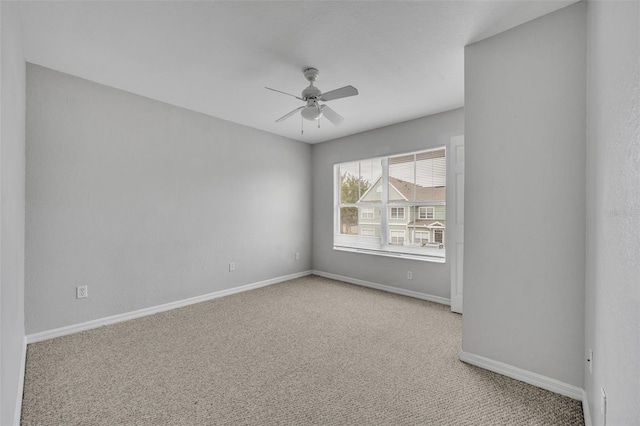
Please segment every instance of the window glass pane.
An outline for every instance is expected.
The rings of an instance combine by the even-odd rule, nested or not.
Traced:
[[[341,190],[340,195],[340,203],[345,204],[351,204],[359,202],[365,196],[368,201],[381,201],[379,192],[369,195],[369,189],[377,183],[379,187],[379,181],[381,177],[381,163],[379,159],[371,159],[360,161],[340,164],[340,186]]]
[[[415,196],[414,174],[414,154],[389,158],[389,202],[400,201],[413,201]]]
[[[412,206],[408,208],[409,214],[409,220],[406,222],[409,230],[408,242],[411,246],[429,249],[431,255],[444,252],[431,249],[444,249],[444,230],[446,215],[446,206],[441,205],[435,206]],[[439,239],[436,243],[434,230],[438,230]]]
[[[340,165],[340,203],[347,204],[352,203],[356,203],[360,197],[361,192],[359,174],[359,162],[352,162],[350,163],[344,163]]]
[[[366,189],[370,188],[378,183],[379,187],[379,181],[382,174],[381,159],[371,159],[369,160],[364,160],[360,161],[360,178],[363,183],[363,187],[367,188],[362,192],[361,196],[365,195]]]
[[[416,197],[415,201],[422,202],[445,202],[446,168],[445,149],[440,150],[430,151],[416,154]]]
[[[360,206],[359,208],[360,212],[359,216],[360,226],[360,235],[367,236],[380,236],[381,222],[380,206],[374,206],[370,207],[368,206]]]
[[[340,207],[340,228],[339,232],[342,234],[353,235],[358,235],[359,233],[358,226],[359,222],[358,217],[358,207]]]

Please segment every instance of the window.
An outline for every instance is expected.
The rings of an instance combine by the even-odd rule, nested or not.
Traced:
[[[404,219],[404,208],[402,207],[392,207],[391,210],[391,218],[394,219]]]
[[[430,241],[430,235],[428,231],[416,231],[414,235],[414,242],[419,245],[428,244]]]
[[[403,231],[390,231],[390,243],[393,244],[400,245],[404,244],[405,236],[405,232]]]
[[[434,215],[435,209],[434,207],[419,207],[419,211],[418,218],[421,219],[434,219]]]
[[[446,162],[445,147],[411,153],[342,163],[334,165],[334,249],[390,256],[442,262],[445,257],[446,182]]]
[[[360,208],[361,214],[361,218],[364,219],[373,219],[374,217],[374,208],[372,207],[362,207]]]

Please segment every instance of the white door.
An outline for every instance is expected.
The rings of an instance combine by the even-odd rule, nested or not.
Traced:
[[[452,189],[451,193],[454,197],[455,209],[452,226],[447,228],[451,229],[453,234],[450,241],[451,247],[451,312],[463,313],[463,269],[464,225],[464,136],[458,136],[451,139],[451,148],[450,146],[451,160],[449,163],[453,173],[449,174],[452,179]]]

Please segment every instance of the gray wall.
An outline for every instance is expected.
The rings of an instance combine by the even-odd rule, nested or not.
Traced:
[[[115,315],[311,269],[311,146],[107,87],[28,63],[27,70],[26,265],[26,329],[28,334]],[[74,287],[88,284],[89,298],[76,300]],[[229,261],[236,261],[236,272],[228,272]],[[300,252],[301,260],[295,261],[295,252]]]
[[[25,179],[25,64],[21,37],[22,31],[19,7],[18,3],[0,2],[1,35],[0,57],[1,61],[0,70],[0,179],[1,183],[0,226],[0,374],[2,378],[0,390],[0,425],[13,425],[16,405],[22,403],[19,388],[24,336],[24,283]]]
[[[416,150],[449,144],[450,137],[464,134],[464,113],[463,108],[378,129],[331,141],[313,145],[313,269],[320,271],[445,298],[450,297],[450,263],[436,263],[338,251],[333,250],[333,165],[336,163]],[[413,271],[413,280],[407,280],[406,271]]]
[[[600,410],[600,389],[604,388],[607,395],[607,425],[627,425],[638,424],[640,417],[639,397],[640,393],[640,225],[640,2],[589,2],[589,48],[587,186],[587,261],[586,290],[586,335],[585,350],[594,349],[593,373],[585,369],[585,384],[593,425],[603,425]]]
[[[463,351],[507,364],[579,387],[583,385],[585,237],[586,85],[586,3],[578,3],[467,47],[465,51],[465,168],[465,225]]]

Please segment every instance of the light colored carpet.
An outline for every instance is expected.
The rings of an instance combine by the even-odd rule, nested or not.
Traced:
[[[396,425],[584,425],[580,402],[466,364],[458,360],[461,342],[461,316],[451,313],[447,306],[390,294],[309,275],[303,278],[77,334],[28,345],[28,351],[22,415],[23,425],[109,425],[124,424],[147,425],[248,425],[361,424]]]

